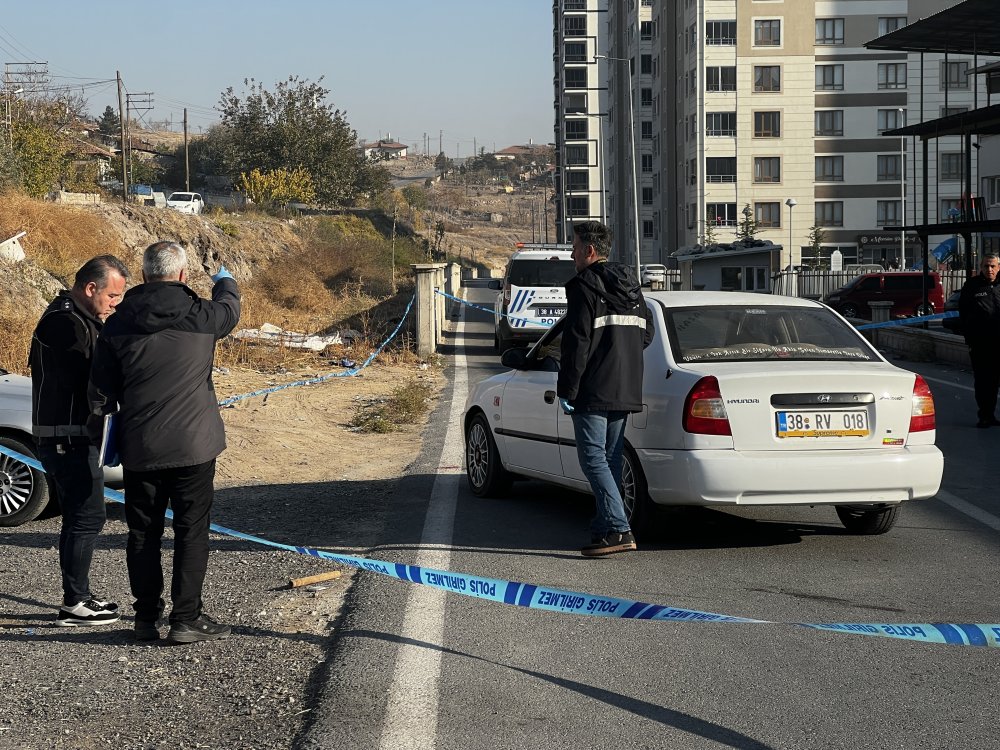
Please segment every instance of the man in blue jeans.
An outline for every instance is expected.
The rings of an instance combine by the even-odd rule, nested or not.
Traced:
[[[572,416],[579,460],[595,496],[596,512],[591,524],[592,542],[581,549],[583,556],[596,557],[637,549],[625,512],[621,491],[622,459],[627,414],[642,410],[643,350],[653,339],[652,317],[641,292],[641,286],[632,267],[608,260],[611,248],[610,230],[600,222],[590,221],[573,225],[573,258],[578,274],[566,284],[567,310],[561,341],[561,353],[557,392],[563,410]]]

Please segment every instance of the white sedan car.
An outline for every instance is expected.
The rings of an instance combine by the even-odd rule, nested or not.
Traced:
[[[172,192],[165,203],[167,207],[180,212],[197,215],[202,213],[204,206],[204,200],[200,194],[192,192]]]
[[[935,411],[931,391],[920,376],[890,364],[844,319],[824,305],[807,299],[742,293],[702,292],[656,292],[645,295],[655,325],[655,338],[644,354],[644,411],[629,416],[623,470],[623,492],[631,525],[639,531],[651,521],[655,506],[833,505],[850,533],[883,534],[895,523],[901,502],[935,496],[941,484],[944,457],[935,445]],[[556,396],[561,320],[530,350],[509,350],[501,359],[510,370],[481,381],[469,394],[464,421],[468,481],[475,495],[499,495],[508,491],[515,476],[536,478],[584,492],[591,491],[578,462],[571,418],[561,411]]]
[[[665,283],[667,270],[666,266],[661,264],[649,264],[640,266],[640,281],[643,286],[650,286],[654,283]]]
[[[50,486],[44,474],[5,454],[0,454],[0,527],[14,527],[35,519],[45,511],[50,502]],[[0,446],[29,457],[36,458],[35,444],[31,432],[31,379],[0,370]],[[106,484],[122,486],[122,467],[104,468]]]

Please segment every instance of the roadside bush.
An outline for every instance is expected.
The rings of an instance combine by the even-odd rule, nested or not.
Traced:
[[[363,432],[386,433],[397,431],[402,425],[411,424],[427,412],[429,405],[429,399],[432,392],[431,386],[414,378],[395,389],[388,398],[364,402],[357,406],[355,416],[349,424],[355,430]]]

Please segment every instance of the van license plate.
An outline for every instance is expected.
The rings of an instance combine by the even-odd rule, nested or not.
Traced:
[[[564,315],[566,311],[566,307],[538,307],[533,310],[539,317],[558,317]]]
[[[777,438],[846,437],[867,437],[870,433],[867,410],[848,410],[846,411],[811,411],[777,412]]]

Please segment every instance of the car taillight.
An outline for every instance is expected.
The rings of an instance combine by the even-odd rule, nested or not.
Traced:
[[[686,398],[684,409],[683,427],[686,432],[697,434],[726,435],[732,435],[728,417],[717,379],[713,376],[705,376],[696,383]]]
[[[935,408],[931,392],[926,382],[920,375],[916,375],[912,396],[911,418],[909,428],[910,432],[926,431],[936,429]]]

